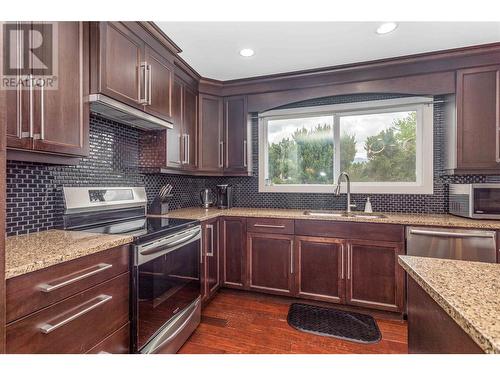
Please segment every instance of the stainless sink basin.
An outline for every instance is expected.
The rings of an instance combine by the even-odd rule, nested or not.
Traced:
[[[350,212],[352,213],[345,212],[341,212],[322,210],[307,210],[302,213],[308,216],[313,216],[336,217],[347,217],[369,219],[385,218],[386,216],[382,214],[358,212]]]

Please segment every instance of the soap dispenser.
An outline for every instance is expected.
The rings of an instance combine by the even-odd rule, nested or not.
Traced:
[[[370,201],[370,199],[368,196],[365,204],[364,212],[367,213],[371,213],[373,212],[372,205]]]

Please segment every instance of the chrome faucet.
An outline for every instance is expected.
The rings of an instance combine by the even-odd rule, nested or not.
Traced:
[[[357,207],[356,206],[356,204],[351,204],[350,182],[350,179],[348,173],[344,172],[342,172],[339,176],[337,181],[337,185],[335,189],[335,196],[339,196],[340,194],[341,183],[342,177],[345,177],[346,182],[347,186],[347,213],[351,213],[351,208]]]

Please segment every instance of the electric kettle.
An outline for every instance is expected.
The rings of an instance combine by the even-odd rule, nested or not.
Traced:
[[[215,194],[213,190],[209,188],[206,188],[200,191],[200,199],[203,207],[207,209],[217,203],[217,199]]]

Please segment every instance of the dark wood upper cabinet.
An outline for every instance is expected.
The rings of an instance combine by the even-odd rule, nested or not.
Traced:
[[[167,155],[167,167],[176,168],[182,168],[183,159],[182,157],[183,125],[183,84],[178,79],[174,79],[172,91],[172,112],[173,128],[165,132],[167,139],[167,147],[166,151]]]
[[[145,61],[148,64],[146,74],[149,75],[148,82],[150,82],[147,95],[148,101],[144,108],[145,111],[153,115],[169,121],[172,119],[172,88],[174,76],[174,72],[173,63],[165,56],[169,56],[168,52],[159,53],[146,44],[145,49]]]
[[[144,86],[145,71],[144,56],[145,42],[123,22],[99,22],[92,24],[91,37],[93,42],[91,55],[92,65],[91,93],[101,93],[134,107],[141,109],[145,99]]]
[[[243,288],[247,286],[246,273],[246,218],[222,218],[222,226],[223,258],[223,279],[224,285],[239,288]]]
[[[346,299],[347,304],[391,311],[402,312],[404,307],[404,271],[398,263],[398,256],[404,254],[402,243],[397,243],[355,240],[352,240],[347,242]]]
[[[292,235],[288,235],[265,233],[257,233],[249,232],[247,237],[248,261],[248,272],[249,288],[254,290],[270,292],[277,294],[293,295],[293,278],[294,274],[293,253],[294,250],[293,245],[294,241]]]
[[[456,166],[458,170],[472,171],[489,170],[500,171],[500,65],[457,70],[456,106],[457,126],[457,159]]]
[[[296,236],[295,243],[296,292],[298,297],[330,302],[343,303],[345,299],[344,281],[346,272],[345,262],[346,258],[344,241],[339,239],[320,237],[310,237]]]
[[[224,109],[225,155],[225,160],[224,167],[228,173],[248,173],[249,167],[249,153],[248,134],[247,111],[247,96],[236,96],[234,97],[228,97],[224,99]]]
[[[8,109],[7,144],[10,149],[14,150],[37,151],[52,154],[75,157],[88,155],[89,108],[86,99],[89,92],[88,76],[89,37],[88,22],[57,22],[56,44],[58,48],[57,59],[54,63],[58,70],[53,73],[57,76],[56,87],[52,86],[42,78],[34,80],[33,88],[27,89],[10,91],[7,95]],[[53,53],[49,45],[42,45],[38,51],[39,57]],[[43,34],[51,32],[51,25],[48,23],[39,30]],[[36,160],[37,156],[33,153],[32,157]],[[64,159],[60,159],[60,163],[64,163]]]
[[[198,133],[199,137],[198,148],[198,167],[200,171],[218,173],[222,173],[224,164],[223,161],[223,148],[224,144],[223,137],[223,98],[205,94],[199,94],[199,126]]]
[[[188,85],[183,85],[183,132],[184,140],[183,144],[184,154],[184,168],[191,169],[195,169],[197,166],[197,135],[198,113],[198,96],[196,91]]]

